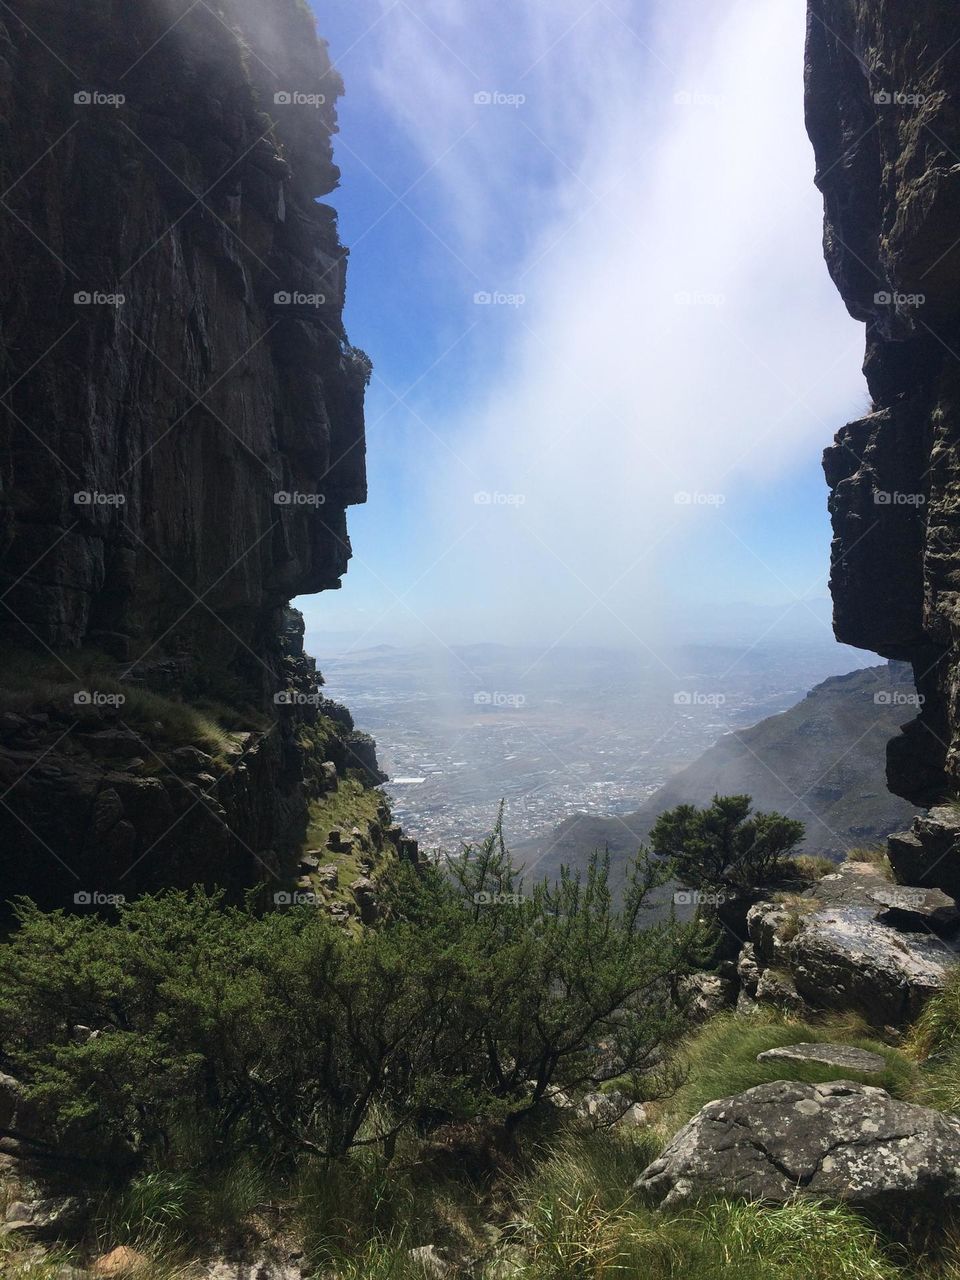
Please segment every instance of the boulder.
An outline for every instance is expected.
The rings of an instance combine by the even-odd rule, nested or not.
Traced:
[[[315,878],[320,887],[329,890],[336,890],[339,886],[339,869],[337,864],[325,864],[317,867],[315,873]]]
[[[7,1206],[4,1229],[7,1234],[26,1233],[44,1239],[75,1238],[81,1234],[89,1221],[91,1210],[90,1202],[85,1197],[67,1196],[30,1201],[16,1201]]]
[[[756,986],[754,999],[759,1003],[776,1005],[784,1009],[800,1012],[804,1009],[804,1003],[798,992],[792,976],[788,972],[773,968],[767,968],[760,976]]]
[[[662,1156],[643,1171],[634,1188],[666,1210],[707,1197],[726,1196],[784,1204],[799,1192],[883,1212],[931,1210],[941,1214],[952,1203],[960,1202],[960,1119],[923,1107],[895,1100],[880,1089],[843,1080],[820,1085],[780,1082],[761,1085],[736,1096],[708,1104],[675,1137]]]
[[[688,1014],[693,1022],[705,1022],[733,1003],[736,998],[736,987],[731,981],[715,973],[693,974],[683,985],[683,994],[689,999]]]
[[[135,1280],[140,1275],[145,1273],[151,1264],[149,1259],[143,1254],[127,1246],[119,1246],[97,1259],[90,1268],[92,1275],[110,1280]]]
[[[7,1074],[0,1073],[0,1130],[13,1127],[14,1119],[21,1096],[20,1083]]]
[[[427,1280],[445,1280],[458,1274],[458,1266],[449,1256],[446,1250],[441,1249],[434,1245],[428,1245],[410,1249],[408,1256],[413,1266],[420,1269]]]
[[[202,1271],[203,1280],[302,1280],[304,1268],[301,1264],[302,1254],[251,1252],[232,1256],[220,1256],[205,1264]]]
[[[748,914],[749,945],[745,947],[738,966],[743,990],[753,999],[799,1008],[856,1012],[875,1026],[903,1026],[914,1020],[930,996],[941,990],[958,957],[950,939],[954,915],[948,898],[939,892],[892,885],[869,863],[847,863],[835,873],[824,877],[790,906],[775,902],[758,902]]]
[[[911,830],[889,836],[887,847],[890,862],[898,878],[906,880],[912,884],[945,890],[947,894],[960,897],[960,815],[954,806],[935,806],[926,813],[915,818]]]
[[[577,1120],[593,1129],[608,1128],[624,1121],[635,1105],[632,1099],[617,1090],[606,1093],[592,1092],[584,1095],[576,1105],[574,1114]],[[634,1118],[630,1123],[639,1123]]]
[[[351,891],[357,904],[361,922],[366,925],[373,925],[380,916],[380,909],[377,897],[377,887],[374,881],[363,875],[351,885]]]
[[[881,1055],[849,1045],[826,1043],[811,1043],[803,1042],[766,1050],[757,1055],[757,1061],[784,1061],[819,1064],[841,1071],[854,1071],[866,1073],[879,1073],[885,1070],[886,1062]]]

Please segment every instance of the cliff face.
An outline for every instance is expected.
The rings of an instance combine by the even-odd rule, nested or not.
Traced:
[[[825,456],[834,532],[832,579],[836,633],[842,641],[912,663],[922,704],[919,715],[888,747],[888,776],[891,789],[919,806],[933,804],[960,789],[960,111],[960,26],[954,6],[923,0],[809,0],[806,71],[806,111],[825,208],[824,248],[830,272],[852,316],[866,323],[866,373],[873,402],[872,413],[844,427]]]
[[[0,632],[4,652],[40,654],[45,665],[41,705],[9,706],[0,729],[0,778],[11,790],[0,811],[0,855],[11,874],[4,888],[36,890],[32,860],[63,859],[82,881],[151,856],[145,882],[232,878],[247,883],[280,865],[303,829],[318,708],[315,673],[284,629],[289,598],[337,586],[350,554],[344,510],[365,497],[363,398],[370,365],[348,342],[342,324],[346,260],[332,208],[319,202],[339,181],[330,148],[341,84],[301,0],[227,0],[211,5],[174,0],[21,1],[0,15],[0,272],[5,282],[0,351]],[[146,692],[245,708],[251,730],[177,765],[175,736],[145,704]],[[75,703],[68,691],[140,693],[139,721],[132,705]],[[314,691],[277,705],[276,694],[292,687]]]

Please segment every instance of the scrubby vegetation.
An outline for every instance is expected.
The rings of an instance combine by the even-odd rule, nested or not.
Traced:
[[[750,796],[716,796],[709,807],[701,809],[685,803],[660,816],[651,831],[650,845],[658,856],[671,862],[680,881],[691,888],[712,893],[743,893],[774,882],[788,869],[788,857],[804,838],[804,824],[777,813],[753,813]]]
[[[908,1038],[908,1047],[924,1064],[920,1094],[921,1099],[928,1104],[950,1111],[960,1111],[960,971],[954,970],[943,991],[926,1005]]]
[[[567,875],[556,888],[541,883],[525,894],[497,831],[479,850],[465,852],[450,874],[395,865],[383,896],[385,923],[354,938],[310,906],[260,915],[201,892],[150,895],[121,908],[116,922],[19,906],[19,929],[0,951],[0,1036],[4,1059],[27,1084],[31,1101],[44,1118],[51,1146],[113,1170],[196,1169],[254,1151],[281,1162],[307,1152],[325,1159],[340,1157],[357,1144],[390,1145],[403,1128],[480,1115],[514,1125],[551,1091],[628,1077],[639,1092],[658,1089],[657,1057],[684,1029],[679,983],[698,959],[699,926],[668,923],[646,928],[643,904],[666,872],[639,860],[622,910],[613,909],[605,864],[596,860],[583,881]]]
[[[433,1244],[473,1280],[710,1280],[723,1275],[742,1280],[960,1280],[960,1252],[946,1223],[933,1252],[927,1240],[895,1238],[844,1207],[800,1199],[779,1208],[719,1201],[678,1213],[659,1213],[637,1200],[632,1185],[675,1132],[706,1103],[775,1080],[827,1081],[837,1071],[811,1063],[756,1060],[765,1049],[804,1041],[843,1042],[882,1055],[882,1072],[852,1076],[901,1098],[952,1108],[960,1104],[960,979],[930,1003],[904,1048],[878,1040],[850,1017],[808,1021],[777,1012],[725,1013],[691,1030],[685,1002],[686,978],[701,965],[712,938],[702,922],[648,921],[649,896],[675,873],[674,864],[639,855],[619,906],[611,899],[605,859],[597,857],[583,877],[527,887],[508,855],[499,827],[444,869],[391,862],[380,887],[382,914],[376,927],[348,931],[310,906],[261,913],[201,892],[157,894],[123,906],[111,920],[19,907],[19,928],[0,949],[0,1064],[25,1084],[38,1154],[52,1156],[92,1202],[86,1252],[130,1245],[152,1260],[142,1280],[179,1280],[202,1249],[251,1246],[278,1224],[302,1245],[308,1273],[333,1280],[424,1280],[414,1250]],[[717,850],[742,847],[743,806],[716,801],[728,826],[700,825],[702,883],[746,883]],[[591,1129],[569,1104],[585,1091],[609,1089],[646,1102],[647,1124]],[[0,1269],[15,1280],[55,1280],[67,1255],[31,1256],[11,1239],[0,1245]],[[792,833],[772,815],[763,815],[764,866],[784,874]],[[348,782],[338,797],[347,818],[356,799]]]

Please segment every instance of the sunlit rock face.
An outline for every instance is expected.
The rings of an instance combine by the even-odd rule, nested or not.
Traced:
[[[363,410],[367,363],[348,345],[341,321],[346,263],[333,209],[318,201],[338,184],[330,145],[340,84],[305,7],[294,0],[229,0],[217,7],[177,0],[139,0],[133,5],[84,0],[68,5],[25,0],[0,18],[0,191],[0,266],[5,284],[0,371],[0,537],[2,544],[0,636],[40,646],[94,646],[131,663],[181,655],[197,671],[230,669],[246,686],[259,687],[281,607],[294,595],[338,586],[349,556],[344,509],[365,497]]]
[[[866,374],[873,403],[870,414],[844,427],[825,456],[834,531],[832,581],[837,635],[845,642],[912,663],[922,704],[918,716],[888,748],[890,788],[918,805],[932,804],[960,788],[960,429],[960,32],[955,7],[933,0],[809,0],[805,107],[825,206],[824,249],[830,272],[852,316],[866,322]]]
[[[341,322],[347,259],[333,209],[321,201],[339,182],[331,145],[341,84],[303,0],[134,0],[20,0],[0,13],[0,274],[0,645],[30,649],[52,668],[58,684],[31,683],[18,704],[0,710],[0,880],[6,897],[27,892],[49,905],[69,905],[75,891],[137,892],[164,884],[251,885],[294,869],[311,799],[331,769],[374,768],[351,755],[351,726],[335,731],[317,703],[317,674],[285,607],[291,597],[338,586],[350,556],[345,510],[366,497],[363,401],[370,363],[348,341]],[[103,673],[135,689],[196,705],[209,698],[238,712],[230,742],[185,750],[147,712],[92,704]],[[23,682],[6,658],[5,688]]]

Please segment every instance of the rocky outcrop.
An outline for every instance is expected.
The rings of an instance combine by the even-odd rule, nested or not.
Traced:
[[[749,941],[744,946],[738,966],[745,1006],[754,1000],[804,1010],[854,1011],[876,1027],[905,1027],[915,1018],[929,998],[941,990],[957,961],[956,943],[960,932],[960,916],[951,900],[939,892],[893,885],[868,864],[852,863],[827,876],[791,902],[759,902],[748,914]]]
[[[958,645],[960,538],[958,518],[960,371],[957,355],[960,330],[960,121],[955,106],[960,70],[955,12],[937,0],[809,0],[806,69],[806,113],[825,209],[824,247],[829,268],[851,314],[866,324],[865,371],[873,403],[871,413],[843,428],[825,457],[834,532],[831,580],[837,636],[847,643],[912,663],[922,704],[918,716],[888,748],[890,788],[918,805],[935,804],[960,784],[960,649]]]
[[[0,337],[0,685],[18,692],[0,701],[0,861],[5,897],[24,891],[61,906],[75,893],[124,892],[197,880],[240,887],[290,871],[307,824],[306,805],[331,783],[319,775],[323,763],[380,779],[372,742],[349,725],[330,731],[334,704],[319,705],[318,674],[302,648],[302,625],[285,609],[292,596],[338,586],[350,555],[345,508],[365,498],[363,401],[370,363],[348,340],[341,321],[347,258],[327,196],[339,182],[331,146],[341,82],[300,0],[226,0],[218,7],[146,0],[118,15],[102,0],[80,0],[68,10],[44,0],[27,0],[0,15],[0,268],[7,283]],[[228,729],[220,751],[191,732],[177,740],[143,701],[150,694],[202,710]],[[318,757],[318,721],[329,750]]]
[[[787,1202],[799,1192],[823,1199],[834,1199],[883,1214],[925,1211],[942,1213],[945,1205],[960,1201],[960,1119],[893,1099],[882,1089],[839,1081],[820,1085],[778,1082],[758,1086],[737,1096],[708,1104],[677,1134],[662,1156],[644,1171],[635,1187],[639,1193],[667,1210],[700,1199],[727,1196],[777,1203]]]

